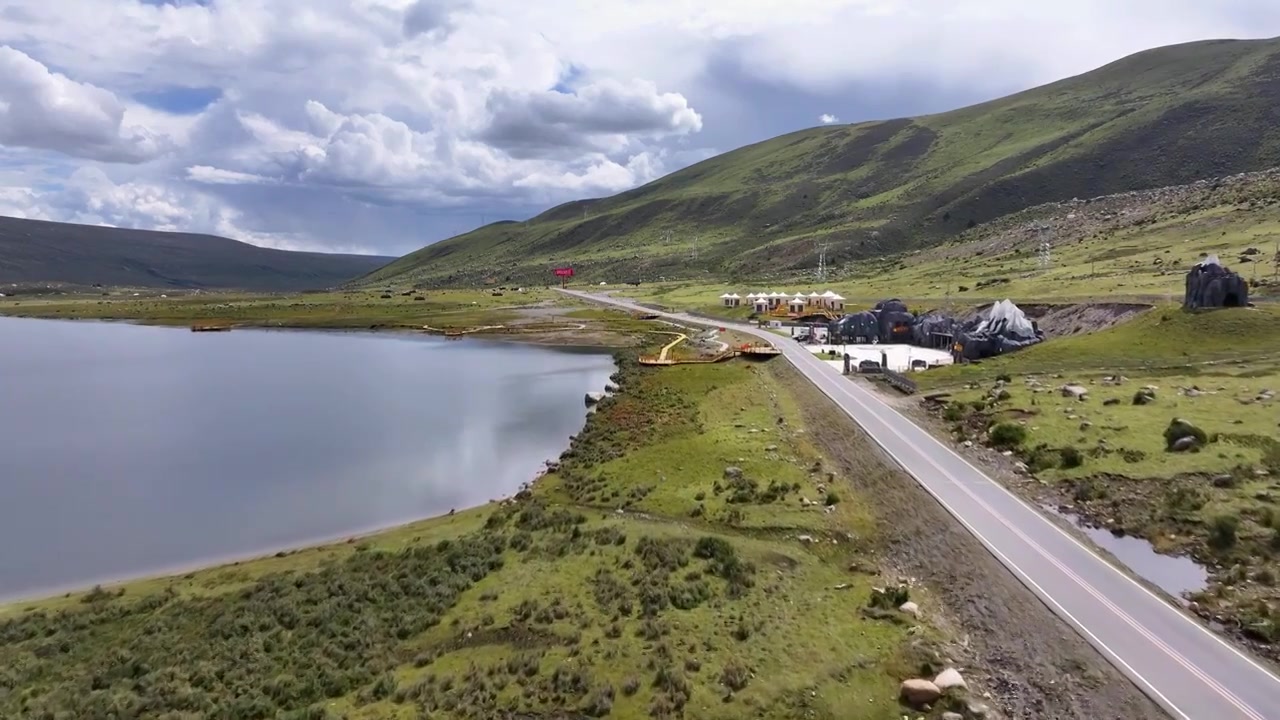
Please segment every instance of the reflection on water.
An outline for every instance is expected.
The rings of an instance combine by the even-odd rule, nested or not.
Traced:
[[[132,325],[0,318],[0,527],[0,597],[13,597],[333,537],[461,508],[509,494],[564,448],[585,421],[584,393],[602,389],[614,368],[610,357],[507,344],[451,342],[419,336],[236,330],[230,333],[202,333]]]
[[[1189,557],[1168,555],[1157,553],[1149,542],[1141,538],[1125,535],[1117,535],[1107,530],[1087,526],[1076,517],[1045,505],[1045,510],[1070,522],[1100,547],[1107,551],[1136,574],[1176,598],[1204,589],[1208,582],[1208,572]]]

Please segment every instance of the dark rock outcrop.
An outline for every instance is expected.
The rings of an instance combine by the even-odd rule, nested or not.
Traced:
[[[1241,307],[1248,305],[1248,284],[1240,275],[1225,268],[1219,261],[1216,255],[1211,255],[1194,266],[1186,276],[1183,308],[1188,309]]]

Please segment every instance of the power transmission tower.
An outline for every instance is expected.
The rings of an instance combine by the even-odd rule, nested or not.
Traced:
[[[1038,265],[1042,271],[1046,271],[1052,267],[1052,229],[1046,225],[1040,225],[1038,228],[1038,234],[1039,242],[1037,252]]]

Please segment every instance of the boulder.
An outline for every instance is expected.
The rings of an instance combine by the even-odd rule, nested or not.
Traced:
[[[908,601],[899,606],[899,611],[910,616],[915,617],[919,617],[919,609],[918,604],[912,601]]]
[[[1189,421],[1178,418],[1174,418],[1163,434],[1167,449],[1181,451],[1208,444],[1208,436],[1204,431]],[[1194,443],[1190,446],[1184,442],[1189,437]],[[1181,450],[1178,447],[1181,442]]]
[[[900,688],[900,697],[909,705],[915,708],[919,708],[937,701],[943,693],[933,682],[923,679],[910,679],[902,682]]]
[[[584,400],[585,404],[589,406],[597,404],[605,398],[606,394],[602,392],[586,392]]]
[[[971,700],[966,703],[965,711],[968,716],[977,720],[982,720],[986,718],[990,711],[987,705],[975,700]]]
[[[1195,438],[1189,436],[1187,437],[1182,437],[1175,441],[1169,449],[1175,452],[1186,452],[1198,448],[1199,445]]]
[[[724,469],[723,474],[726,479],[735,479],[743,477],[743,472],[740,468],[733,466],[729,466]]]
[[[1106,406],[1110,406],[1119,405],[1122,401],[1118,398],[1110,398],[1106,400],[1102,403]]]
[[[1076,384],[1067,384],[1060,387],[1060,392],[1063,397],[1082,399],[1087,395],[1088,391],[1087,387]]]
[[[1131,403],[1134,405],[1147,405],[1153,402],[1156,398],[1155,391],[1147,387],[1136,392]]]
[[[958,688],[967,689],[967,684],[959,672],[953,668],[947,668],[937,675],[933,682],[935,686],[944,692],[953,688]]]

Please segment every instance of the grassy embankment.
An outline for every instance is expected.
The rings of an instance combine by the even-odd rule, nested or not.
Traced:
[[[1133,320],[1100,332],[1057,340],[977,364],[940,369],[918,376],[924,392],[951,392],[943,417],[957,438],[1000,443],[1017,451],[1050,496],[1102,524],[1151,539],[1159,549],[1190,553],[1213,568],[1214,586],[1197,598],[1207,612],[1238,619],[1245,634],[1271,645],[1270,654],[1280,656],[1280,443],[1276,440],[1280,401],[1267,391],[1280,391],[1280,309],[1268,307],[1188,313],[1174,307],[1159,307]],[[1170,452],[1163,432],[1174,418],[1183,418],[1203,430],[1206,443],[1194,452]],[[1084,402],[1064,396],[1059,388],[1068,383],[1082,384],[1089,392]],[[1149,398],[1138,399],[1144,388],[1153,388]]]
[[[618,377],[623,392],[602,402],[555,471],[510,501],[404,526],[363,540],[279,554],[273,557],[0,609],[0,715],[17,718],[135,716],[185,718],[215,711],[220,718],[357,718],[494,717],[501,712],[670,717],[683,706],[690,717],[898,717],[897,682],[934,662],[930,627],[912,631],[897,613],[863,614],[878,576],[847,567],[875,567],[875,518],[842,477],[830,477],[798,426],[799,408],[763,366],[736,363],[646,370],[625,359]],[[829,514],[819,506],[824,499],[836,503]]]
[[[394,289],[392,293],[360,291],[290,295],[259,295],[200,293],[163,297],[155,292],[134,297],[131,292],[114,292],[108,296],[77,294],[46,294],[0,299],[0,315],[53,319],[124,320],[150,324],[224,326],[250,328],[363,329],[444,332],[476,332],[488,338],[564,346],[620,347],[634,344],[636,337],[650,331],[651,325],[585,308],[563,295],[548,289],[527,289],[522,293],[509,290],[496,297],[491,290],[452,290],[406,291]]]
[[[516,309],[537,304],[559,304],[563,296],[546,289],[530,289],[523,293],[507,292],[497,297],[487,290],[395,291],[384,299],[382,291],[359,291],[289,295],[198,293],[160,297],[155,291],[136,298],[128,293],[114,293],[105,297],[79,294],[27,296],[0,299],[0,314],[41,318],[134,320],[151,324],[189,325],[194,323],[256,327],[347,328],[419,328],[427,324],[444,329],[457,329],[508,322],[517,318]]]

